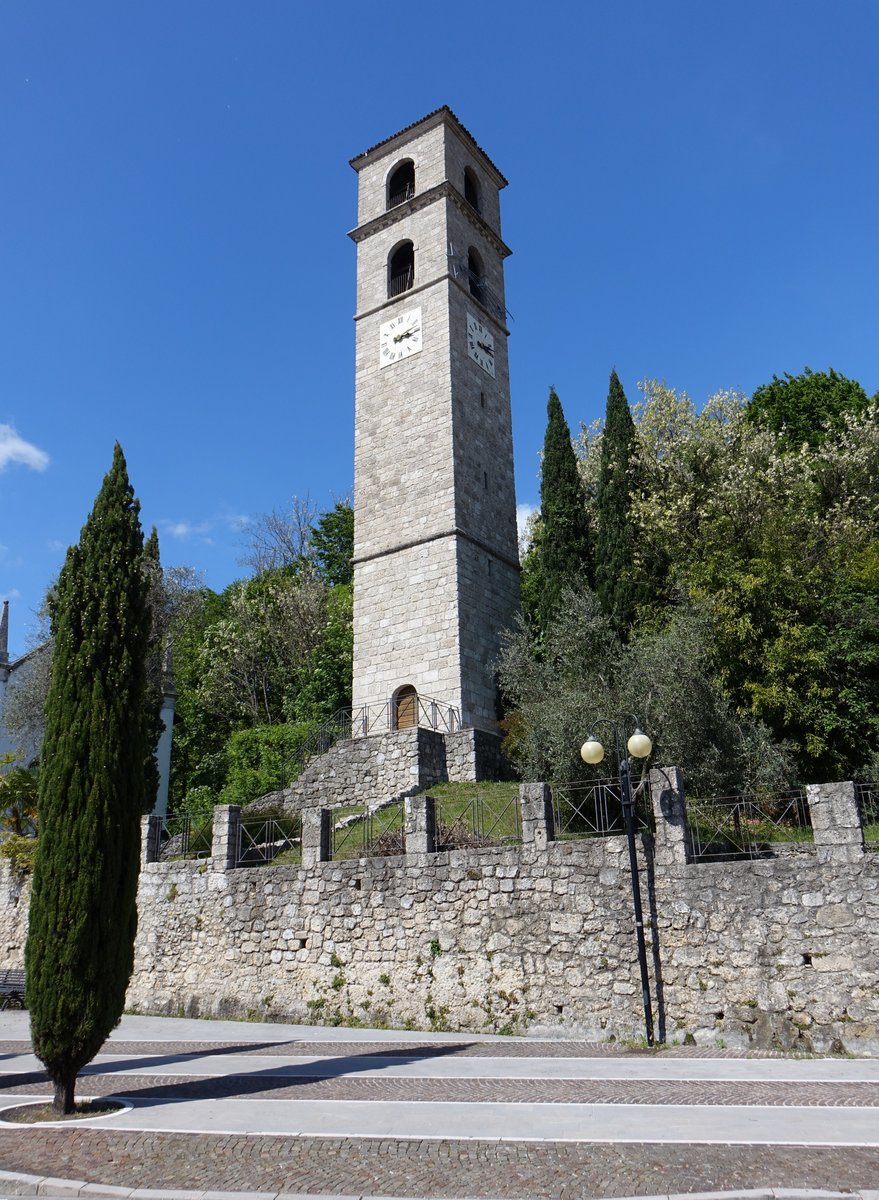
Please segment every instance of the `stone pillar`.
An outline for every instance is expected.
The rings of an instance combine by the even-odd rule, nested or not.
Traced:
[[[522,844],[531,844],[541,851],[546,849],[549,841],[554,840],[554,822],[550,787],[545,783],[530,783],[520,785],[519,798],[522,826]]]
[[[239,848],[240,820],[241,808],[237,805],[218,805],[213,808],[213,820],[211,866],[213,870],[226,871],[236,868]]]
[[[854,782],[845,782],[807,785],[806,792],[818,861],[822,863],[858,862],[864,855],[863,835]]]
[[[652,768],[649,774],[649,783],[656,830],[655,863],[658,870],[670,870],[686,866],[689,840],[682,774],[677,767]]]
[[[405,798],[405,851],[406,855],[434,853],[436,836],[436,825],[435,816],[436,806],[434,797],[422,793]]]
[[[302,867],[311,867],[321,862],[330,861],[330,810],[321,808],[310,808],[302,810],[301,863]]]
[[[163,818],[152,814],[141,818],[141,870],[146,864],[159,861],[160,842]]]

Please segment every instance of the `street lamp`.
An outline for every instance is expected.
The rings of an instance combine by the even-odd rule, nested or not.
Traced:
[[[652,750],[651,740],[642,730],[637,718],[625,717],[618,721],[602,719],[594,725],[610,728],[614,739],[619,768],[630,865],[634,913],[641,981],[647,1045],[654,1046],[654,1033],[639,877],[635,837],[634,803],[632,798],[630,778],[630,758],[647,758]],[[579,751],[586,764],[595,765],[604,760],[605,748],[591,732]],[[627,737],[632,722],[635,730]],[[628,753],[622,753],[624,744]]]

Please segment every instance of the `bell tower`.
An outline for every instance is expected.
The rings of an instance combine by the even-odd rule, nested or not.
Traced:
[[[492,731],[497,717],[494,669],[501,630],[511,622],[518,604],[518,560],[503,263],[510,252],[501,238],[499,194],[507,181],[448,107],[443,107],[350,161],[358,176],[358,225],[350,234],[357,247],[355,461],[354,630],[353,702],[356,707],[390,702],[401,723],[419,696],[456,707],[463,725]]]

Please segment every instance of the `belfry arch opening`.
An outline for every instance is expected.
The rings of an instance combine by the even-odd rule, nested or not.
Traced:
[[[471,167],[466,167],[464,171],[464,196],[466,201],[477,213],[481,212],[481,188],[476,174]]]
[[[388,178],[386,208],[389,210],[412,198],[415,193],[415,166],[413,160],[405,160],[394,168]]]
[[[471,247],[468,252],[468,266],[469,288],[471,295],[481,303],[485,303],[485,285],[484,266],[481,257],[477,251]]]
[[[392,701],[393,724],[395,729],[414,728],[418,723],[418,697],[416,689],[413,685],[406,684],[400,687],[394,694]]]
[[[414,244],[410,241],[404,241],[391,254],[388,261],[388,298],[392,298],[412,288],[414,284]]]

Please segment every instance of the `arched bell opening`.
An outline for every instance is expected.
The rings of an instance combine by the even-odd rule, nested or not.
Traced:
[[[394,168],[388,177],[387,186],[386,208],[389,210],[412,198],[415,193],[415,166],[413,160],[405,160]]]
[[[396,247],[389,257],[388,264],[388,299],[392,298],[412,288],[414,284],[414,244],[410,241],[405,241]]]

